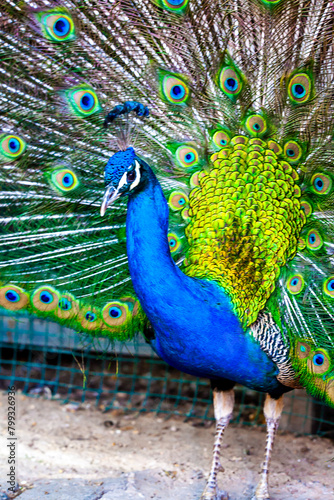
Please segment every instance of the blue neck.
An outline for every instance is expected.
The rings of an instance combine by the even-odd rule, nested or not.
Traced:
[[[147,181],[144,189],[135,194],[129,196],[127,219],[127,251],[129,259],[129,267],[135,290],[146,313],[151,321],[152,317],[161,318],[161,301],[165,301],[165,297],[172,297],[175,284],[175,280],[185,277],[174,263],[170,253],[167,234],[168,230],[168,207],[162,190],[153,172],[149,168]]]
[[[238,319],[234,313],[231,302],[222,289],[215,283],[188,277],[180,271],[171,257],[167,236],[168,230],[168,207],[162,190],[155,176],[149,167],[145,166],[147,179],[140,191],[130,194],[128,203],[127,222],[127,249],[130,272],[134,288],[144,310],[154,329],[156,337],[152,344],[157,353],[171,365],[191,374],[213,378],[225,377],[258,389],[275,385],[274,375],[277,371],[275,366],[260,349],[258,345],[244,332]]]

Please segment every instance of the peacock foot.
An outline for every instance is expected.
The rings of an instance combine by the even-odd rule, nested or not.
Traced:
[[[267,492],[263,497],[262,495],[260,496],[255,493],[255,495],[250,499],[253,500],[270,500],[270,498]]]
[[[254,495],[252,498],[252,500],[270,500],[268,489],[268,482],[262,479],[259,482]]]
[[[202,495],[200,500],[229,500],[229,495],[224,491],[219,490],[218,488],[214,488],[210,487],[207,485]]]

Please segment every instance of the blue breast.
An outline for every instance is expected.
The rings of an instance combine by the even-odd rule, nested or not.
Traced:
[[[134,288],[145,312],[155,331],[155,338],[152,342],[152,346],[161,358],[171,365],[192,375],[213,378],[227,378],[261,391],[269,391],[278,387],[276,376],[278,372],[276,365],[271,361],[249,334],[244,332],[238,319],[233,312],[231,302],[223,290],[215,283],[188,277],[181,272],[171,258],[167,239],[168,219],[168,207],[161,189],[152,171],[143,191],[129,197],[127,220],[127,247],[130,272]]]

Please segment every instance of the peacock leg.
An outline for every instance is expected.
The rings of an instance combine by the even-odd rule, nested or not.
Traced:
[[[252,500],[269,500],[268,483],[269,469],[270,459],[275,437],[283,407],[283,395],[277,399],[272,398],[268,393],[264,405],[264,413],[267,425],[267,438],[264,464],[263,462],[261,477],[256,489],[255,495]]]
[[[216,422],[216,431],[214,444],[212,465],[206,487],[201,497],[201,500],[224,500],[228,498],[226,494],[218,490],[217,481],[217,475],[219,471],[223,470],[219,459],[221,442],[224,432],[232,416],[234,404],[234,389],[224,390],[220,390],[216,388],[213,391],[214,411]]]

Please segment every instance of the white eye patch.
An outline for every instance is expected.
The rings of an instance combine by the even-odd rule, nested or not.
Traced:
[[[137,186],[139,184],[140,180],[140,164],[135,159],[135,167],[136,177],[135,181],[131,184],[130,189],[131,190]],[[122,176],[122,178],[121,181],[123,178]]]
[[[125,172],[121,178],[119,183],[117,187],[117,191],[119,191],[126,183],[127,185],[127,172]]]

